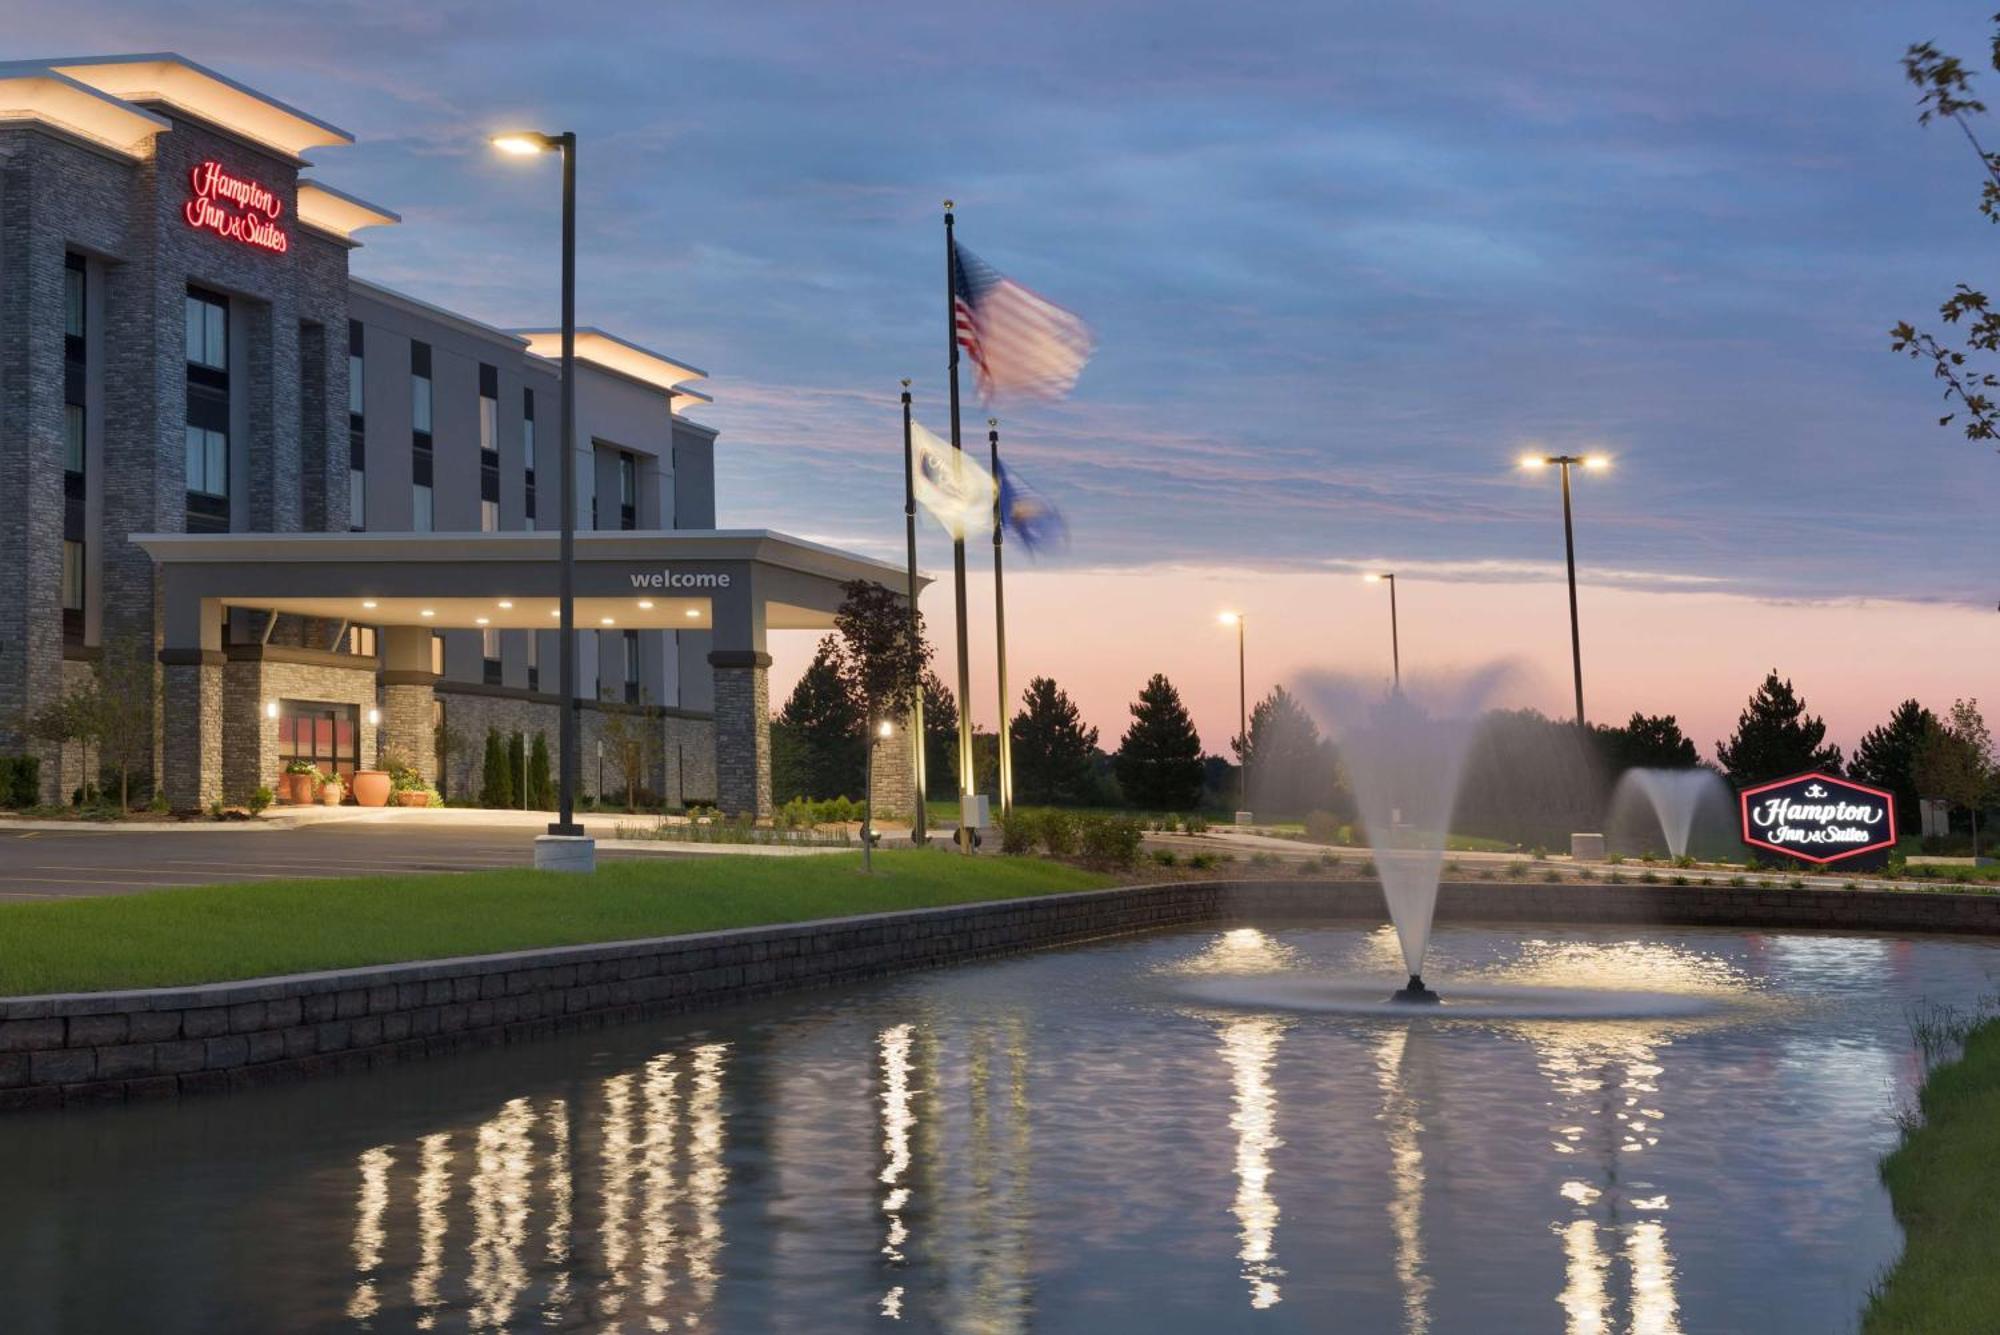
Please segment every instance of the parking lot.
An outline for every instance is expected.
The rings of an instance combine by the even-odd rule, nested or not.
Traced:
[[[339,823],[285,828],[145,831],[83,829],[62,831],[0,829],[0,903],[129,893],[170,887],[302,877],[331,877],[462,871],[530,865],[535,831],[520,825],[396,827],[392,824]],[[599,852],[604,859],[621,855],[609,849]]]

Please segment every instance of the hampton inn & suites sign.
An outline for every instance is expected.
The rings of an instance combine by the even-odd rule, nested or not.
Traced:
[[[272,190],[257,181],[232,174],[214,160],[200,162],[190,173],[191,192],[182,213],[189,226],[280,255],[288,251],[290,238],[278,221],[284,210],[283,200]]]
[[[1743,789],[1740,794],[1743,842],[1748,846],[1821,865],[1837,862],[1881,865],[1897,840],[1893,794],[1818,771]]]

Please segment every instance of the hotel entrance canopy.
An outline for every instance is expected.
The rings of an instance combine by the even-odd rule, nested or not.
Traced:
[[[378,626],[420,626],[431,629],[555,629],[560,572],[558,532],[429,533],[151,534],[132,538],[160,567],[166,651],[221,650],[222,608],[241,607]],[[847,582],[862,580],[903,591],[908,577],[904,568],[767,530],[583,531],[575,535],[576,629],[712,630],[717,665],[742,666],[740,655],[764,655],[767,630],[830,630]]]
[[[433,630],[558,630],[559,532],[156,534],[132,538],[156,563],[161,600],[164,717],[163,782],[176,809],[207,807],[224,792],[226,769],[237,790],[255,786],[270,768],[260,684],[244,676],[259,665],[225,642],[226,612],[233,607],[381,628],[379,669],[347,659],[339,670],[367,672],[367,693],[381,692],[381,746],[420,759],[432,751]],[[904,568],[766,530],[584,531],[575,535],[575,628],[580,631],[684,631],[706,633],[712,679],[717,798],[725,811],[764,817],[772,810],[766,638],[770,630],[830,630],[850,582],[866,580],[903,593],[908,579]],[[595,699],[590,685],[578,683],[579,701]]]

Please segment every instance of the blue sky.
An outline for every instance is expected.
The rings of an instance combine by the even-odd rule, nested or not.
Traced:
[[[316,155],[320,178],[404,213],[405,225],[368,237],[355,271],[500,324],[544,323],[554,314],[554,176],[492,156],[483,135],[513,124],[576,129],[582,137],[582,316],[712,370],[724,518],[891,551],[901,535],[896,380],[913,376],[924,420],[944,426],[940,199],[958,199],[962,239],[997,266],[1090,319],[1101,347],[1070,403],[1001,412],[1008,452],[1069,514],[1076,542],[1059,566],[1107,570],[1163,564],[1344,572],[1377,559],[1453,581],[1560,577],[1560,518],[1553,483],[1509,468],[1521,448],[1605,449],[1618,466],[1579,485],[1579,544],[1588,572],[1634,588],[1712,587],[1768,599],[1909,598],[1988,608],[2000,597],[2000,456],[1938,428],[1926,373],[1886,350],[1890,324],[1928,315],[1956,280],[1982,281],[1997,240],[1977,212],[1978,164],[1953,128],[1919,129],[1897,58],[1916,39],[1979,57],[1988,31],[1980,5],[1411,3],[636,4],[389,3],[233,6],[79,0],[11,17],[11,55],[175,49],[350,129],[360,143]]]

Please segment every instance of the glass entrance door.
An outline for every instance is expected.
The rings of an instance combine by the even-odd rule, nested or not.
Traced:
[[[359,705],[290,700],[279,701],[278,758],[280,770],[297,759],[312,763],[322,774],[339,776],[344,784],[351,785],[351,777],[358,767]]]

